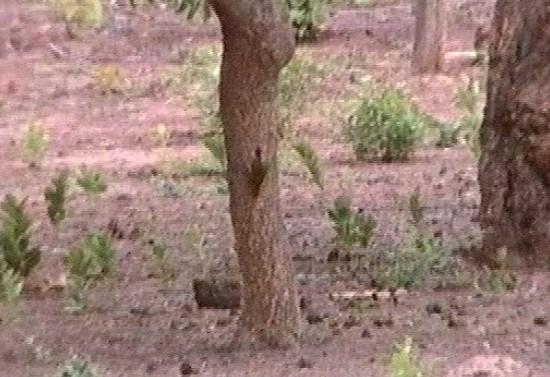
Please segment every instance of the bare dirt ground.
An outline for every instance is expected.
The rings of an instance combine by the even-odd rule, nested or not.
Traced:
[[[333,235],[325,210],[337,195],[344,194],[377,219],[380,246],[402,240],[406,223],[405,198],[419,184],[429,220],[450,247],[469,246],[477,241],[479,230],[475,219],[479,201],[475,160],[466,146],[440,150],[426,145],[408,164],[356,163],[350,148],[341,139],[341,125],[330,116],[333,105],[349,98],[355,79],[369,76],[408,88],[424,111],[447,122],[459,116],[452,102],[462,74],[483,77],[482,69],[450,64],[443,74],[433,77],[410,77],[409,66],[414,20],[408,2],[366,9],[340,6],[328,21],[320,42],[299,48],[299,54],[331,68],[315,87],[315,102],[306,108],[296,127],[309,138],[323,160],[326,181],[324,191],[312,185],[303,174],[285,174],[282,179],[285,220],[293,244],[301,292],[312,303],[310,309],[327,318],[318,323],[305,323],[303,344],[292,352],[225,352],[220,349],[235,327],[236,314],[195,309],[190,280],[201,275],[202,264],[195,250],[182,238],[182,231],[197,224],[206,236],[207,266],[216,273],[225,273],[231,261],[231,235],[226,196],[217,192],[218,178],[163,176],[159,167],[164,160],[188,161],[206,154],[200,143],[199,113],[188,97],[192,87],[176,88],[168,78],[188,51],[221,41],[215,19],[205,25],[187,21],[157,7],[143,7],[136,11],[120,9],[103,30],[69,39],[62,23],[55,21],[43,5],[3,0],[0,9],[0,192],[29,198],[27,205],[37,226],[34,243],[41,246],[46,257],[34,280],[54,279],[61,271],[60,254],[88,232],[116,223],[119,278],[92,289],[92,309],[78,316],[64,311],[64,296],[57,292],[27,294],[15,312],[0,311],[0,376],[23,377],[52,375],[59,364],[75,353],[87,356],[109,376],[178,376],[180,363],[189,363],[203,376],[386,376],[387,360],[393,345],[410,335],[418,346],[422,359],[435,364],[437,374],[476,354],[508,355],[530,367],[536,376],[550,376],[550,330],[547,325],[550,282],[545,272],[521,275],[517,290],[502,294],[477,292],[472,286],[443,290],[413,290],[396,304],[381,299],[359,313],[326,299],[330,292],[368,287],[360,273],[347,266],[336,268],[326,261]],[[69,219],[56,234],[46,220],[42,194],[59,168],[78,169],[83,164],[103,173],[109,186],[106,196],[94,203],[77,194],[70,203]],[[471,50],[477,20],[469,14],[480,15],[490,7],[482,2],[469,2],[453,7],[448,50]],[[173,254],[179,277],[170,286],[149,277],[144,258],[152,238],[165,240]],[[39,118],[48,130],[49,142],[46,156],[36,170],[21,159],[22,125]],[[121,68],[129,85],[121,94],[101,95],[91,74],[95,67],[112,64]],[[153,132],[159,124],[166,124],[174,133],[167,148],[160,148]],[[437,305],[442,313],[430,313]]]

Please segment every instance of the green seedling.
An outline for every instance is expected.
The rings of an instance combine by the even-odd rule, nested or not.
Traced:
[[[40,161],[43,157],[47,148],[48,140],[46,131],[42,122],[36,121],[28,124],[25,129],[22,142],[22,150],[24,158],[27,160],[32,167],[37,166]]]
[[[61,367],[58,377],[98,377],[97,373],[94,368],[89,361],[83,359],[75,355]]]
[[[88,298],[87,291],[95,281],[102,280],[113,275],[116,253],[109,236],[103,233],[95,233],[86,237],[82,245],[70,250],[63,261],[68,271],[68,278],[69,286],[67,299],[68,303],[66,309],[74,313],[79,313],[87,309],[88,305]]]
[[[423,372],[416,355],[414,354],[413,347],[413,343],[411,337],[406,337],[405,341],[401,344],[398,344],[392,354],[391,353],[388,369],[391,377],[426,377],[427,373]]]
[[[161,241],[153,240],[151,249],[151,253],[149,259],[152,265],[152,271],[151,276],[162,279],[161,280],[165,283],[173,282],[177,277],[177,273],[174,267],[174,262],[171,257],[168,246],[165,242]]]
[[[0,303],[1,303],[7,306],[11,306],[17,302],[21,295],[23,283],[22,282],[21,276],[17,274],[14,270],[9,268],[6,262],[0,257]]]
[[[98,172],[86,169],[82,169],[76,179],[78,186],[87,194],[93,196],[99,196],[104,193],[107,189],[107,185],[102,175]]]
[[[300,140],[294,144],[293,148],[300,158],[300,159],[303,164],[307,169],[310,174],[313,181],[319,188],[323,189],[323,173],[321,163],[319,158],[315,151],[308,142],[304,140]]]
[[[38,264],[41,258],[40,248],[31,246],[32,227],[32,222],[29,216],[24,212],[25,200],[18,202],[12,195],[7,195],[0,206],[3,213],[0,229],[0,256],[9,268],[25,279]]]
[[[46,189],[44,194],[47,205],[47,215],[52,224],[56,226],[66,218],[66,205],[69,186],[69,171],[64,169],[59,175],[52,179],[51,186]]]
[[[351,209],[351,202],[349,198],[345,197],[340,197],[335,200],[333,207],[327,211],[329,217],[333,224],[333,228],[336,233],[334,240],[338,244],[349,247],[355,247],[368,248],[371,244],[377,224],[375,220],[369,215],[363,214],[361,210],[356,212]]]

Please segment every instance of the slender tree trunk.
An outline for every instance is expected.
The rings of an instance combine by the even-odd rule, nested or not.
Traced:
[[[416,0],[416,5],[415,12],[416,20],[415,39],[413,48],[412,69],[414,74],[420,74],[433,73],[441,69],[443,58],[443,48],[445,40],[446,30],[446,21],[447,17],[446,10],[446,0]]]
[[[237,344],[263,343],[272,346],[286,346],[294,343],[299,329],[299,308],[287,237],[282,218],[280,207],[277,158],[277,117],[274,105],[278,75],[294,54],[293,35],[282,0],[210,0],[210,4],[220,20],[222,27],[224,48],[221,71],[220,94],[220,104],[228,161],[228,177],[230,196],[230,209],[235,238],[235,247],[239,262],[242,279],[241,301],[242,311],[236,340]]]
[[[550,0],[499,0],[496,6],[492,29],[493,40],[490,51],[487,103],[481,133],[482,154],[479,167],[479,178],[481,189],[481,223],[484,234],[483,241],[483,256],[494,257],[496,250],[506,248],[511,263],[522,265],[550,265]]]

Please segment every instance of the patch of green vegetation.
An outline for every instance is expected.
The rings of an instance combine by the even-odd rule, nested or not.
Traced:
[[[321,163],[319,158],[315,151],[312,147],[306,140],[302,139],[294,143],[293,148],[299,157],[302,163],[306,168],[310,175],[312,180],[319,188],[323,189],[324,184],[323,181],[323,171]]]
[[[7,263],[3,259],[2,255],[0,255],[0,302],[7,306],[10,306],[16,303],[20,297],[22,290],[23,283],[20,275],[12,269],[8,267]]]
[[[67,27],[67,31],[70,36],[74,37],[73,29],[76,27],[79,28],[99,28],[103,24],[105,16],[104,4],[102,0],[47,0],[55,13],[59,17],[64,21]]]
[[[24,132],[22,142],[22,152],[25,159],[29,162],[31,166],[37,166],[40,161],[43,157],[47,149],[48,140],[46,131],[42,122],[38,121],[27,123]]]
[[[359,160],[380,159],[385,162],[403,161],[408,159],[423,136],[429,119],[422,113],[418,109],[402,91],[394,88],[374,85],[371,89],[371,93],[362,102],[350,118],[344,132],[345,139],[350,142],[356,155]]]
[[[101,280],[113,275],[115,262],[116,252],[108,235],[103,233],[94,233],[87,236],[82,244],[70,250],[63,260],[68,272],[68,288],[67,305],[66,309],[74,313],[80,313],[84,311],[88,308],[88,290],[94,282]]]
[[[484,266],[480,275],[476,280],[474,284],[476,288],[482,291],[485,291],[497,293],[503,293],[514,289],[516,284],[515,280],[508,266],[507,249],[502,247],[498,251],[494,262],[495,266],[491,268]]]
[[[413,348],[412,338],[406,337],[402,344],[397,344],[393,352],[390,357],[388,368],[390,377],[426,377],[432,375],[424,371]]]
[[[79,187],[87,194],[91,196],[96,197],[101,195],[107,191],[107,185],[101,173],[86,168],[82,168],[76,178],[76,182]]]
[[[90,362],[80,357],[75,355],[62,366],[57,376],[60,377],[98,377],[97,372]]]
[[[174,266],[175,262],[172,257],[167,244],[163,241],[153,239],[155,240],[151,240],[151,251],[147,258],[149,262],[150,276],[156,278],[160,278],[165,283],[173,282],[177,277],[177,272]]]
[[[371,244],[377,224],[375,220],[370,215],[366,215],[359,211],[353,211],[351,208],[351,200],[347,197],[342,197],[337,198],[334,202],[333,207],[328,210],[328,215],[333,224],[336,235],[333,242],[346,247],[355,247],[368,248]]]
[[[44,195],[47,205],[47,215],[53,225],[56,226],[66,218],[66,205],[69,187],[69,170],[63,170],[55,177],[52,180],[51,186],[46,188]]]
[[[463,282],[465,272],[461,259],[450,250],[444,247],[443,243],[429,234],[429,230],[423,214],[423,206],[418,189],[413,192],[408,201],[409,209],[409,221],[412,228],[412,235],[403,245],[371,256],[368,260],[368,269],[373,280],[383,287],[390,288],[401,288],[442,287]]]
[[[25,212],[25,200],[19,202],[13,195],[7,195],[1,205],[1,209],[3,213],[2,220],[0,227],[0,257],[5,264],[7,269],[11,269],[15,273],[25,279],[39,263],[41,258],[41,253],[40,248],[31,246],[32,228],[32,220]]]

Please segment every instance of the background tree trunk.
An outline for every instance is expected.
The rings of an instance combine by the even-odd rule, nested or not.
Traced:
[[[483,254],[491,258],[499,248],[506,248],[513,264],[541,265],[550,263],[550,0],[498,0],[492,27],[493,42],[491,46],[487,101],[484,120],[481,130],[481,143],[482,153],[479,169],[479,178],[481,189],[481,223],[483,231]]]
[[[278,75],[294,54],[294,37],[282,0],[209,0],[221,23],[224,47],[221,71],[220,94],[220,104],[228,161],[228,179],[230,195],[230,209],[235,238],[235,247],[239,262],[242,279],[242,310],[239,329],[236,339],[237,343],[247,344],[259,342],[274,346],[286,346],[294,342],[299,330],[299,308],[289,250],[289,245],[280,210],[277,155],[278,134],[277,129],[277,118],[274,105]]]
[[[441,69],[443,58],[443,48],[445,40],[446,30],[446,0],[417,0],[415,8],[416,23],[415,32],[415,39],[413,48],[412,69],[414,74],[420,74],[433,73]]]

